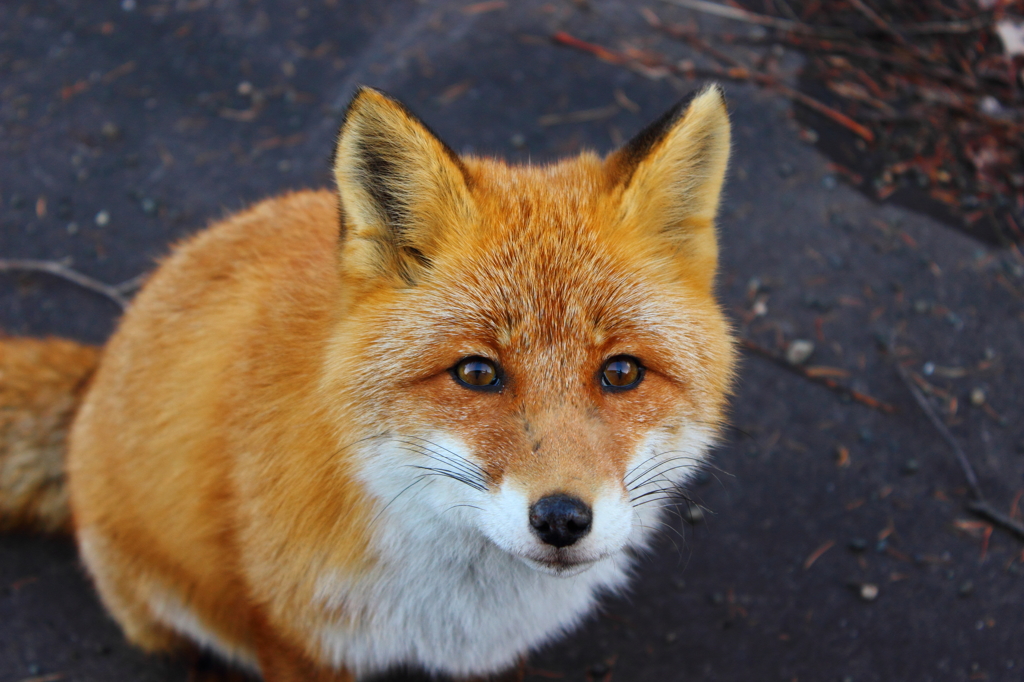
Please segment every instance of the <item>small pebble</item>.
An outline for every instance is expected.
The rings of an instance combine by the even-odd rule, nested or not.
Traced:
[[[813,354],[815,349],[814,343],[808,340],[799,339],[793,341],[788,345],[785,355],[787,362],[793,365],[801,365],[807,362]]]
[[[917,459],[910,459],[905,462],[901,468],[901,473],[904,475],[912,475],[917,473],[920,469],[920,465]]]
[[[524,134],[518,132],[513,134],[510,138],[510,144],[517,149],[522,149],[526,144],[526,138]]]
[[[924,314],[928,313],[931,308],[931,304],[927,301],[922,299],[919,299],[914,302],[913,306],[916,313],[920,314]]]
[[[865,551],[867,547],[867,541],[862,538],[854,538],[849,541],[847,545],[850,550],[854,552],[860,553]]]
[[[879,596],[879,589],[877,585],[868,583],[860,585],[859,591],[859,595],[862,600],[869,602],[873,601]]]
[[[238,84],[237,89],[237,93],[242,96],[247,96],[252,94],[254,88],[252,84],[248,81],[243,81]]]
[[[931,362],[926,362],[922,367],[922,373],[926,376],[931,376],[934,374],[936,367],[935,363]]]
[[[959,596],[963,597],[967,597],[971,596],[974,592],[974,585],[972,581],[968,580],[960,584],[958,591]]]
[[[120,128],[114,122],[106,121],[101,128],[101,134],[109,140],[115,140],[119,138],[121,134]]]
[[[970,394],[970,401],[972,405],[979,406],[984,405],[986,401],[986,395],[984,390],[979,387],[975,387]]]
[[[799,131],[798,136],[804,142],[811,144],[817,143],[819,139],[819,134],[815,129],[805,128]]]
[[[824,176],[822,180],[822,186],[827,190],[832,190],[836,188],[838,183],[836,177],[830,174]]]
[[[149,197],[143,197],[140,201],[141,208],[145,214],[151,216],[155,214],[157,210],[157,204],[155,200]]]
[[[682,518],[688,523],[692,525],[696,525],[700,523],[704,520],[704,513],[700,506],[687,503],[682,512]]]
[[[1003,111],[1003,107],[999,100],[989,94],[981,98],[979,107],[982,112],[990,116],[997,116]]]
[[[67,224],[66,230],[69,235],[74,235],[79,231],[79,227],[76,222],[72,221]]]
[[[128,12],[134,11],[136,8],[136,0],[122,0],[120,5],[122,10]]]
[[[97,226],[102,227],[106,226],[110,221],[110,213],[106,210],[101,210],[96,214],[94,219]]]

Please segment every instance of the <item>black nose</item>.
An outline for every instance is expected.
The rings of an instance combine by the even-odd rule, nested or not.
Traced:
[[[529,517],[530,523],[536,533],[543,542],[558,548],[569,546],[586,536],[591,527],[592,517],[591,509],[579,499],[565,494],[553,494],[540,499],[531,507]]]

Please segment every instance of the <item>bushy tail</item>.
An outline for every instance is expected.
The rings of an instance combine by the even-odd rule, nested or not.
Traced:
[[[72,419],[99,360],[100,348],[61,339],[37,339],[0,337],[0,530],[27,529],[49,532],[66,532],[71,530],[71,525],[64,471],[67,433]]]

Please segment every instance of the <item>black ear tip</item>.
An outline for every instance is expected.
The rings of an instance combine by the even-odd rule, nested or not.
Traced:
[[[712,82],[707,85],[700,93],[697,97],[714,96],[720,105],[724,107],[727,105],[724,89],[718,82]]]

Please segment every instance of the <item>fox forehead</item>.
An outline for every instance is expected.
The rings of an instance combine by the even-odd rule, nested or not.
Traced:
[[[374,300],[373,309],[387,312],[381,328],[410,325],[417,332],[404,343],[450,345],[461,340],[464,354],[558,349],[565,362],[574,354],[598,348],[623,353],[640,346],[660,355],[656,347],[665,346],[666,354],[678,354],[701,325],[694,315],[706,307],[713,314],[715,305],[678,281],[668,288],[661,286],[667,278],[641,239],[621,229],[616,197],[608,189],[598,157],[585,155],[569,161],[546,167],[510,166],[491,160],[467,159],[476,209],[474,224],[447,231],[451,235],[434,254],[428,275],[414,287],[381,292],[390,305]]]

